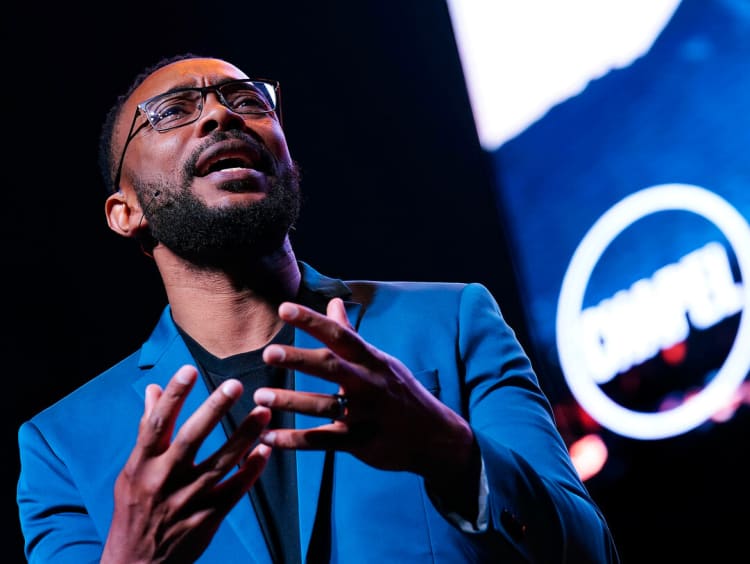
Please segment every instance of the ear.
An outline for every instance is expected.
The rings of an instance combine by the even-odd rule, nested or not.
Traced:
[[[105,213],[109,227],[115,232],[125,237],[134,237],[143,229],[147,227],[148,223],[143,216],[143,212],[137,199],[133,193],[129,191],[126,192],[121,190],[109,196],[105,202]]]

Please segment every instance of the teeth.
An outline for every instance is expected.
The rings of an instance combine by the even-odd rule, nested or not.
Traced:
[[[216,168],[209,170],[207,174],[218,172],[236,171],[247,170],[251,168],[247,166],[234,166],[232,167],[228,167]]]
[[[219,171],[232,171],[245,170],[255,168],[250,160],[241,157],[233,156],[234,157],[225,156],[210,163],[206,168],[206,174]]]

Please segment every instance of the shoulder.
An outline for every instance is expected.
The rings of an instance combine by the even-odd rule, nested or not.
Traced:
[[[403,331],[410,327],[418,327],[422,331],[427,324],[433,332],[441,329],[454,333],[462,324],[477,325],[479,318],[502,319],[502,315],[495,299],[484,285],[477,283],[444,282],[396,281],[350,280],[346,282],[351,290],[351,300],[361,305],[362,310],[359,316],[360,320],[381,321],[393,326],[394,322]]]
[[[126,395],[122,392],[127,389],[132,389],[133,379],[133,374],[138,374],[138,360],[139,352],[134,352],[110,368],[94,377],[33,416],[28,422],[32,423],[38,428],[51,430],[69,428],[71,425],[86,422],[90,424],[95,420],[105,419],[123,400]]]
[[[370,279],[353,279],[343,280],[326,276],[322,274],[303,261],[299,261],[304,286],[315,292],[323,294],[328,298],[335,296],[350,297],[353,301],[368,305],[378,302],[383,303],[395,300],[401,302],[406,301],[415,305],[428,301],[452,305],[460,305],[464,300],[471,302],[476,299],[494,304],[494,298],[486,287],[480,282],[414,281],[389,281]]]
[[[466,300],[471,301],[478,299],[483,299],[495,302],[490,292],[483,284],[476,282],[407,281],[349,280],[345,282],[352,292],[352,298],[356,301],[367,303],[377,300],[404,300],[415,303],[426,301],[434,303],[438,302],[458,306]]]

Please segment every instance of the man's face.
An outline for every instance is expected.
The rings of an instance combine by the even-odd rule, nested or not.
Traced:
[[[221,265],[222,261],[238,254],[264,254],[277,248],[284,240],[299,211],[299,194],[297,169],[290,156],[283,133],[275,113],[253,115],[236,113],[221,104],[213,92],[208,92],[200,118],[194,123],[159,133],[148,125],[138,131],[127,148],[120,185],[123,190],[133,190],[140,204],[151,235],[178,255],[197,263]],[[247,76],[234,66],[216,59],[187,59],[161,68],[146,79],[129,98],[122,111],[116,129],[116,149],[123,146],[137,103],[177,87],[207,86]],[[134,130],[147,120],[140,112]]]

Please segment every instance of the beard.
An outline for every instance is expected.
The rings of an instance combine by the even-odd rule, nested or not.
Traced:
[[[159,241],[176,254],[199,267],[220,268],[239,266],[238,261],[242,262],[263,257],[280,248],[298,217],[300,208],[299,171],[296,163],[282,167],[269,181],[269,189],[264,198],[255,202],[228,207],[210,208],[190,190],[190,166],[186,167],[182,178],[175,187],[166,182],[136,184],[136,193],[150,227],[141,244],[152,249]],[[232,190],[232,185],[224,185],[225,189]],[[243,186],[237,186],[234,190],[240,190]]]

